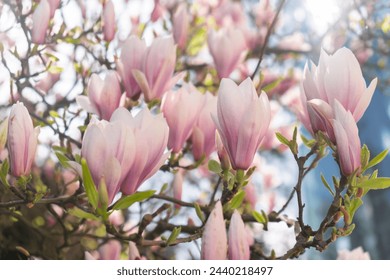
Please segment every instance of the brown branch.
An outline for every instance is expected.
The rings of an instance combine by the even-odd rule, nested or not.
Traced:
[[[259,60],[254,71],[251,76],[252,81],[253,80],[260,67],[265,51],[267,47],[268,42],[273,31],[280,13],[286,1],[287,0],[281,0],[277,9],[277,11],[268,29],[265,37],[264,42],[262,46],[260,51]]]

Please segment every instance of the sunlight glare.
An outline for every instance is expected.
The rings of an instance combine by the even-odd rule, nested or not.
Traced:
[[[330,26],[330,25],[334,23],[340,15],[340,7],[337,0],[326,0],[328,1],[320,0],[305,0],[305,5],[307,10],[311,13],[314,27],[318,33],[322,33],[326,31]]]

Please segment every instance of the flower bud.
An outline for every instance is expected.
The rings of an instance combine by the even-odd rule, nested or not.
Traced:
[[[21,103],[17,103],[12,106],[8,122],[8,128],[7,139],[11,171],[12,175],[17,176],[29,175],[31,171],[31,167],[34,160],[37,146],[37,139],[39,132],[39,127],[34,129],[32,120],[26,107]]]
[[[184,87],[183,87],[176,91],[168,91],[164,96],[161,107],[163,114],[166,119],[169,126],[169,133],[168,148],[173,150],[171,151],[175,153],[180,152],[184,144],[191,134],[195,123],[198,118],[200,111],[204,105],[205,101],[202,94],[196,90],[196,88],[192,86],[187,86],[188,90]]]
[[[205,225],[202,239],[201,250],[201,258],[204,260],[225,260],[227,253],[227,238],[226,234],[225,223],[223,215],[222,205],[219,200],[215,205],[214,209],[211,212]]]
[[[186,4],[182,4],[180,5],[179,5],[173,17],[173,36],[176,43],[179,48],[179,49],[184,50],[186,46],[186,43],[188,38],[189,22],[189,15],[186,9]]]
[[[32,17],[33,25],[31,33],[31,39],[33,43],[38,44],[42,44],[45,42],[46,34],[49,24],[51,11],[49,2],[46,0],[41,0],[36,9],[35,9]]]
[[[248,242],[248,234],[243,221],[239,213],[235,209],[231,218],[229,229],[229,233],[228,237],[229,243],[228,247],[229,249],[229,260],[249,260],[250,256],[250,250]]]
[[[115,29],[116,25],[115,20],[115,11],[114,6],[111,0],[109,0],[104,4],[103,13],[103,30],[104,40],[109,42],[113,40],[115,36]]]

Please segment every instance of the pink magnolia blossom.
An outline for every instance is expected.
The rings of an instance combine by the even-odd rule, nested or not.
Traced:
[[[333,108],[334,101],[338,100],[345,109],[351,112],[356,122],[361,118],[369,104],[375,89],[377,83],[377,79],[372,80],[367,89],[358,61],[352,52],[346,48],[341,48],[332,55],[328,55],[323,49],[321,53],[318,66],[311,63],[310,68],[306,65],[304,71],[304,76],[302,84],[302,89],[307,101],[314,99],[319,99],[327,103]]]
[[[222,205],[219,200],[215,205],[214,209],[211,212],[205,225],[202,239],[201,250],[201,258],[204,260],[225,260],[227,256],[227,238],[224,219],[223,214]]]
[[[121,96],[121,90],[119,80],[116,71],[109,71],[103,81],[97,74],[92,74],[92,75],[89,81],[87,90],[88,96],[80,96],[76,98],[77,101],[80,106],[87,111],[99,115],[102,119],[109,120],[113,112],[119,107]]]
[[[99,247],[98,251],[99,255],[98,259],[101,260],[119,260],[122,248],[121,247],[121,243],[117,240],[111,239]]]
[[[103,30],[104,40],[109,42],[113,40],[115,36],[115,30],[116,26],[115,19],[115,11],[114,6],[111,0],[109,0],[104,4],[103,11]]]
[[[230,75],[242,61],[244,57],[244,52],[247,48],[244,35],[240,29],[230,28],[223,28],[218,31],[211,30],[208,35],[208,44],[210,52],[213,58],[216,69],[219,77],[222,78],[226,78],[230,76]],[[230,46],[228,47],[222,47],[224,46]]]
[[[370,260],[370,255],[368,252],[364,252],[362,248],[363,247],[358,247],[350,251],[346,250],[344,250],[338,251],[337,258],[337,260]]]
[[[189,28],[190,20],[189,15],[187,11],[186,4],[183,4],[179,5],[174,15],[173,16],[173,36],[176,43],[179,48],[179,49],[183,50],[185,49],[188,37]]]
[[[31,34],[31,39],[33,43],[37,44],[41,44],[45,43],[46,33],[49,25],[50,17],[50,5],[48,1],[46,0],[42,0],[34,11],[32,18],[33,24]]]
[[[34,160],[37,146],[37,139],[39,132],[39,127],[34,129],[32,120],[27,109],[23,104],[18,102],[12,106],[8,122],[7,141],[10,160],[10,166],[12,175],[17,176],[29,175],[31,171],[31,167]]]
[[[357,126],[352,114],[350,111],[346,111],[340,103],[336,101],[334,104],[334,108],[335,118],[333,122],[334,133],[335,137],[341,170],[344,175],[348,176],[352,174],[361,167],[361,145]]]
[[[86,160],[92,176],[95,185],[99,187],[103,179],[107,187],[108,201],[110,205],[115,196],[118,192],[121,184],[127,175],[136,158],[136,141],[133,130],[122,122],[113,119],[109,122],[105,121],[92,121],[87,128],[83,140],[81,154]]]
[[[307,102],[307,107],[308,115],[310,118],[311,127],[313,132],[322,131],[326,133],[331,141],[335,143],[335,136],[334,136],[332,120],[333,118],[333,111],[330,105],[324,101],[320,99],[313,99]]]
[[[52,18],[54,16],[55,12],[59,6],[61,1],[62,0],[48,0],[50,7],[50,17]]]
[[[207,158],[215,149],[215,136],[216,128],[211,116],[211,114],[217,114],[217,97],[208,92],[204,95],[205,101],[205,105],[201,110],[192,132],[192,149],[193,155],[195,160],[200,160],[204,156]]]
[[[160,4],[160,0],[154,0],[154,6],[153,10],[151,14],[151,18],[152,22],[155,22],[162,17],[165,11],[165,7],[164,6]]]
[[[250,256],[250,250],[248,240],[248,234],[243,221],[240,214],[235,209],[230,222],[228,238],[228,247],[229,259],[234,260],[249,260]]]
[[[218,26],[223,27],[234,26],[238,27],[243,26],[246,24],[246,18],[245,13],[243,9],[243,5],[241,3],[229,1],[224,1],[215,9],[213,9],[213,16]]]
[[[168,91],[165,95],[162,101],[161,109],[166,119],[169,126],[169,133],[168,148],[173,150],[171,152],[177,153],[181,151],[185,142],[191,135],[194,125],[205,102],[204,96],[192,85],[186,85],[176,91]]]
[[[152,44],[148,47],[143,59],[142,70],[132,70],[135,79],[144,94],[145,100],[149,102],[149,101],[161,98],[165,92],[173,86],[182,75],[177,75],[172,78],[174,72],[176,61],[176,48],[172,37],[163,38],[159,37],[154,40]]]
[[[131,241],[129,243],[129,260],[140,260],[141,258],[139,251],[135,243]]]
[[[230,161],[234,169],[241,169],[245,170],[249,168],[262,140],[268,129],[271,117],[270,106],[267,95],[263,92],[259,97],[251,79],[249,77],[238,86],[231,79],[223,79],[218,92],[217,111],[217,115],[212,115],[222,141],[226,150],[229,155]]]
[[[180,200],[182,199],[183,185],[184,178],[183,173],[184,172],[180,169],[176,174],[175,172],[174,178],[172,183],[173,193],[173,197],[176,199]],[[179,204],[175,204],[175,208],[180,208],[180,206]]]
[[[136,81],[133,75],[132,71],[133,69],[140,70],[142,69],[143,57],[146,51],[146,45],[144,41],[140,39],[137,36],[131,35],[125,42],[122,48],[120,57],[117,61],[117,70],[120,76],[125,89],[127,97],[132,98],[137,97],[141,90]]]
[[[136,139],[134,163],[126,174],[120,188],[123,194],[128,195],[133,194],[143,182],[155,174],[167,158],[170,153],[164,153],[167,145],[169,133],[169,129],[165,120],[161,114],[156,115],[152,115],[150,111],[145,108],[134,117],[133,117],[129,111],[124,108],[118,108],[111,117],[111,121],[118,121],[133,131]]]

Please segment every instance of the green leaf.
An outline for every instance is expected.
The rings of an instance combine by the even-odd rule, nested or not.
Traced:
[[[167,190],[169,186],[168,183],[164,183],[162,187],[161,188],[160,192],[158,193],[162,194]]]
[[[166,242],[168,246],[174,242],[177,238],[181,231],[181,227],[175,227]]]
[[[54,118],[60,118],[60,116],[57,111],[51,110],[50,109],[49,114],[50,116]]]
[[[253,211],[252,214],[256,221],[263,224],[266,224],[268,219],[263,215],[264,213],[265,212],[260,213],[256,211]]]
[[[79,208],[75,207],[70,209],[69,208],[68,212],[70,215],[83,219],[93,220],[97,221],[100,219],[94,215],[94,214],[86,212]]]
[[[8,129],[8,116],[0,125],[0,150],[3,150],[5,147],[7,139]]]
[[[361,150],[361,164],[364,170],[365,170],[367,165],[369,162],[370,156],[370,152],[366,144],[364,144]]]
[[[389,150],[387,149],[386,149],[376,156],[370,161],[369,162],[366,167],[366,169],[368,169],[378,164],[382,161],[383,161],[387,154],[388,154]]]
[[[355,187],[371,190],[384,189],[390,187],[390,178],[386,177],[378,177],[380,178],[375,178],[360,182]]]
[[[290,141],[281,134],[282,133],[276,132],[276,136],[277,138],[281,143],[286,145],[286,146],[290,147]]]
[[[64,168],[70,168],[70,166],[68,162],[70,160],[67,157],[60,152],[55,152],[55,154],[57,157],[59,161]]]
[[[208,165],[208,169],[212,172],[218,174],[219,174],[223,171],[220,165],[217,161],[211,159],[210,161],[209,159]]]
[[[315,145],[316,141],[315,139],[310,139],[310,140],[305,137],[306,136],[301,135],[301,138],[304,145],[310,148],[311,148]]]
[[[131,195],[122,197],[113,205],[113,209],[116,210],[126,209],[130,207],[134,203],[143,201],[151,197],[155,192],[154,190],[148,190],[150,191],[137,192]]]
[[[9,170],[9,164],[7,159],[5,159],[2,164],[1,166],[0,173],[0,179],[3,185],[7,187],[11,187],[10,186],[8,182],[7,177]]]
[[[350,220],[353,221],[353,218],[355,214],[358,209],[363,203],[362,199],[360,198],[356,198],[352,200],[349,206],[348,211],[350,215]]]
[[[204,45],[206,41],[207,29],[206,27],[202,27],[197,30],[191,38],[188,44],[187,51],[187,52],[190,56],[194,56],[199,53],[199,52],[202,48]]]
[[[321,174],[321,178],[322,182],[324,185],[328,190],[331,194],[333,196],[335,196],[334,191],[333,191],[323,175],[324,174]]]
[[[203,224],[205,221],[205,217],[203,212],[200,207],[198,203],[194,203],[196,213],[198,217],[202,222]]]
[[[86,160],[83,158],[81,161],[82,169],[83,181],[86,193],[89,201],[93,208],[96,209],[98,205],[98,201],[99,197],[98,192],[94,183],[89,169]]]
[[[245,191],[243,190],[241,190],[232,198],[229,204],[229,208],[232,209],[236,209],[241,206],[243,201],[245,197]]]
[[[262,90],[268,93],[270,91],[277,87],[283,80],[284,79],[280,77],[280,78],[277,79],[271,82],[264,86],[262,86]]]

